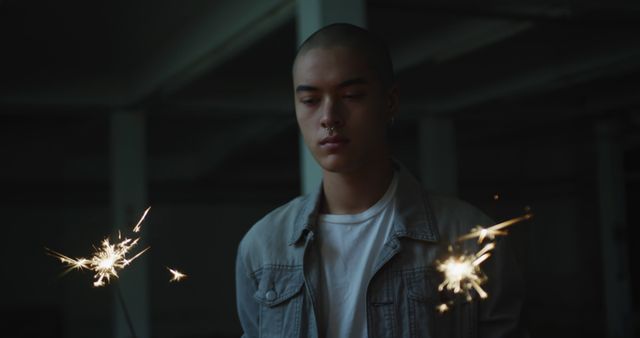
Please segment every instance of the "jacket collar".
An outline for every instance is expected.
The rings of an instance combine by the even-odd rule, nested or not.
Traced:
[[[436,221],[426,194],[421,185],[408,171],[405,167],[394,160],[393,164],[398,176],[398,184],[396,192],[396,212],[391,237],[407,237],[412,239],[433,242],[437,242],[439,238]],[[300,241],[306,233],[312,232],[316,225],[323,193],[321,181],[317,188],[311,193],[302,197],[302,206],[294,220],[293,230],[289,245],[294,245]]]

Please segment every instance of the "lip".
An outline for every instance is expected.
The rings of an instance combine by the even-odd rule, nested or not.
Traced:
[[[319,143],[322,146],[326,145],[339,144],[345,144],[349,142],[350,141],[346,138],[338,135],[333,135],[335,136],[329,136],[322,139]]]
[[[340,150],[344,147],[349,143],[349,139],[338,135],[329,136],[322,139],[319,143],[320,147],[326,151],[331,152],[335,152]]]

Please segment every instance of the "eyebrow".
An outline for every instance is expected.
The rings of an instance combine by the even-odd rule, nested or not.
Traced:
[[[339,84],[339,87],[346,87],[350,86],[355,85],[367,84],[367,80],[365,78],[359,77],[361,78],[357,78],[346,80]]]
[[[296,87],[296,93],[308,91],[318,91],[319,89],[315,87],[307,85],[300,85]]]
[[[354,85],[367,84],[368,82],[365,78],[359,77],[360,78],[349,79],[342,82],[337,86],[339,87],[346,87]],[[300,85],[296,87],[296,93],[308,91],[317,91],[320,89],[319,88],[308,85]]]

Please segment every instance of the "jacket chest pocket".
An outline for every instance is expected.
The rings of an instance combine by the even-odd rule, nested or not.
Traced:
[[[409,337],[434,337],[436,330],[435,309],[439,298],[437,288],[437,271],[429,268],[407,271],[403,273],[404,280],[406,284],[407,307],[408,325]]]
[[[261,304],[260,309],[259,325],[260,329],[260,337],[300,337],[300,331],[302,311],[302,306],[304,294],[303,290],[304,282],[302,269],[292,268],[270,267],[263,270],[260,278],[258,289],[253,297]]]
[[[434,338],[436,330],[435,308],[439,298],[437,287],[437,272],[431,268],[418,268],[416,269],[389,271],[372,282],[369,291],[369,309],[368,307],[370,337],[427,338]]]

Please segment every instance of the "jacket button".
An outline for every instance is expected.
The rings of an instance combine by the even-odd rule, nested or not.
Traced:
[[[268,290],[265,295],[265,296],[268,301],[272,301],[276,299],[276,292],[273,290]]]

